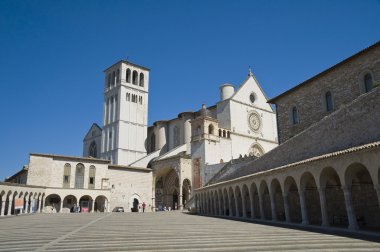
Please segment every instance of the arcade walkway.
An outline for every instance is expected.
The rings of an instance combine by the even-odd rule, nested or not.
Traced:
[[[178,212],[159,212],[157,213],[104,213],[70,214],[40,214],[5,217],[0,218],[0,251],[136,251],[265,251],[306,251],[320,250],[329,251],[380,251],[380,243],[344,237],[270,226],[208,217],[189,215]]]

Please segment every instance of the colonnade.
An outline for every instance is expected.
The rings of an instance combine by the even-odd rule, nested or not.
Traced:
[[[325,160],[315,164],[302,164],[298,166],[276,169],[216,184],[196,190],[195,195],[195,203],[199,214],[218,216],[225,216],[237,218],[250,218],[255,219],[298,223],[302,225],[313,225],[345,227],[349,229],[380,229],[380,172],[378,158],[372,153],[365,162],[349,162],[350,158],[344,159],[335,158],[332,162]]]

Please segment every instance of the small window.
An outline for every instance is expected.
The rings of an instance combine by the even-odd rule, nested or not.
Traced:
[[[230,131],[227,131],[227,138],[230,138]]]
[[[92,186],[94,183],[94,178],[92,177],[89,178],[89,182]]]
[[[69,183],[69,176],[68,175],[64,175],[64,183]]]
[[[120,79],[120,70],[118,69],[116,73],[116,83],[119,83]]]
[[[369,73],[368,73],[364,76],[364,80],[365,92],[370,92],[373,88],[373,82],[372,75]]]
[[[328,91],[327,93],[326,91],[325,97],[326,107],[326,111],[329,112],[333,110],[333,103],[332,96],[330,91]]]
[[[138,80],[136,79],[138,79],[138,75],[137,71],[133,71],[132,81],[132,85],[133,84],[137,85]]]
[[[251,93],[249,97],[252,104],[253,103],[254,103],[256,99],[255,98],[255,97],[254,93]]]
[[[208,128],[208,133],[210,134],[214,134],[214,127],[211,123]]]
[[[226,132],[227,131],[223,130],[223,135],[224,139],[226,136]]]
[[[140,74],[139,86],[144,87],[144,75],[145,74],[141,73]]]
[[[131,70],[128,68],[126,71],[126,82],[129,83],[131,82]]]
[[[115,85],[116,81],[116,76],[115,71],[113,71],[112,76],[112,85]]]
[[[300,120],[299,119],[299,113],[297,107],[293,107],[292,112],[293,124],[299,124]]]
[[[127,93],[126,96],[126,101],[130,101],[130,93]]]

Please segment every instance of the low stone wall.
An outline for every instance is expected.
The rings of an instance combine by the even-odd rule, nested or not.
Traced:
[[[220,182],[286,165],[292,163],[317,156],[372,142],[380,140],[380,132],[379,128],[380,122],[380,88],[375,88],[372,92],[364,94],[359,97],[351,103],[336,111],[310,127],[259,158],[255,160],[250,160],[243,162],[245,164],[233,165],[228,169],[223,170],[212,179],[213,183]]]

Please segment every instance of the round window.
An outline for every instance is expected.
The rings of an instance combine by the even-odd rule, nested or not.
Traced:
[[[254,93],[251,93],[249,97],[252,104],[253,103],[255,102],[255,97]]]

